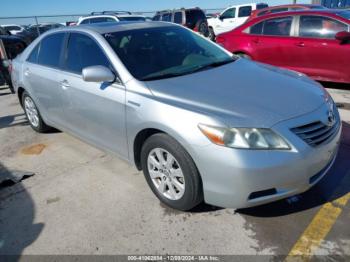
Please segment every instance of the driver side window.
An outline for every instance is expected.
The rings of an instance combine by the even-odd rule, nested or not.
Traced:
[[[323,38],[330,39],[334,39],[337,33],[343,31],[348,31],[348,27],[347,25],[333,19],[327,17],[315,16],[300,16],[299,35],[300,37]]]
[[[81,74],[84,67],[101,65],[111,69],[112,69],[111,65],[108,59],[104,53],[94,40],[88,36],[83,34],[75,33],[71,33],[69,38],[65,62],[65,68],[66,70],[74,73]]]
[[[224,19],[235,18],[236,10],[236,8],[231,8],[227,10],[219,17],[222,19]]]

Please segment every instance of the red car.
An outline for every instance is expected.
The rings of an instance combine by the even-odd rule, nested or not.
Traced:
[[[255,18],[260,16],[269,14],[282,12],[289,11],[303,10],[318,9],[327,9],[327,8],[321,5],[311,4],[286,4],[288,5],[284,5],[272,6],[261,9],[255,10],[252,12],[250,16],[246,22],[251,20]]]
[[[256,18],[229,32],[222,34],[217,37],[216,42],[231,52],[247,58],[297,71],[304,73],[318,81],[325,81],[345,83],[350,83],[350,11],[344,10],[334,10],[326,9],[314,11],[307,10],[299,11],[291,11],[263,16]]]

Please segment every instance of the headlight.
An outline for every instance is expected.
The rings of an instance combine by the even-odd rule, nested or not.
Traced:
[[[290,147],[285,140],[270,129],[262,128],[227,128],[217,127],[200,124],[198,126],[202,133],[206,136],[214,143],[218,145],[235,148],[246,149],[258,149],[279,150],[283,150],[290,149]]]

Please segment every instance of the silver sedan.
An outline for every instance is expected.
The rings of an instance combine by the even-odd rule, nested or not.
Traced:
[[[220,47],[185,28],[173,24],[160,22],[130,23],[120,22],[73,27],[50,31],[35,40],[22,54],[13,61],[12,78],[18,96],[33,129],[39,132],[44,132],[53,127],[74,135],[95,146],[116,154],[143,170],[147,182],[154,193],[161,201],[176,209],[189,210],[203,201],[210,204],[225,207],[239,208],[263,204],[305,191],[319,181],[332,165],[336,156],[340,137],[341,123],[337,109],[329,94],[320,85],[301,74],[235,57]]]

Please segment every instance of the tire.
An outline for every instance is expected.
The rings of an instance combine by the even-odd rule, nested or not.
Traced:
[[[22,95],[22,102],[24,111],[26,115],[28,121],[33,130],[40,133],[44,133],[50,130],[51,128],[50,126],[46,125],[42,118],[38,109],[33,100],[30,96],[25,90]]]
[[[216,37],[214,32],[213,28],[209,27],[208,32],[209,30],[209,36],[208,36],[211,41],[215,42]]]
[[[252,60],[252,57],[244,53],[238,53],[234,54],[240,57],[243,58],[250,60]]]
[[[207,23],[204,21],[199,21],[197,25],[198,31],[200,34],[206,37],[210,36],[209,35],[209,32]]]
[[[185,149],[174,139],[166,134],[162,133],[158,133],[148,138],[143,145],[141,151],[141,163],[144,175],[147,182],[153,192],[161,202],[172,208],[184,211],[190,210],[203,201],[203,194],[201,178],[197,169],[192,159]]]

